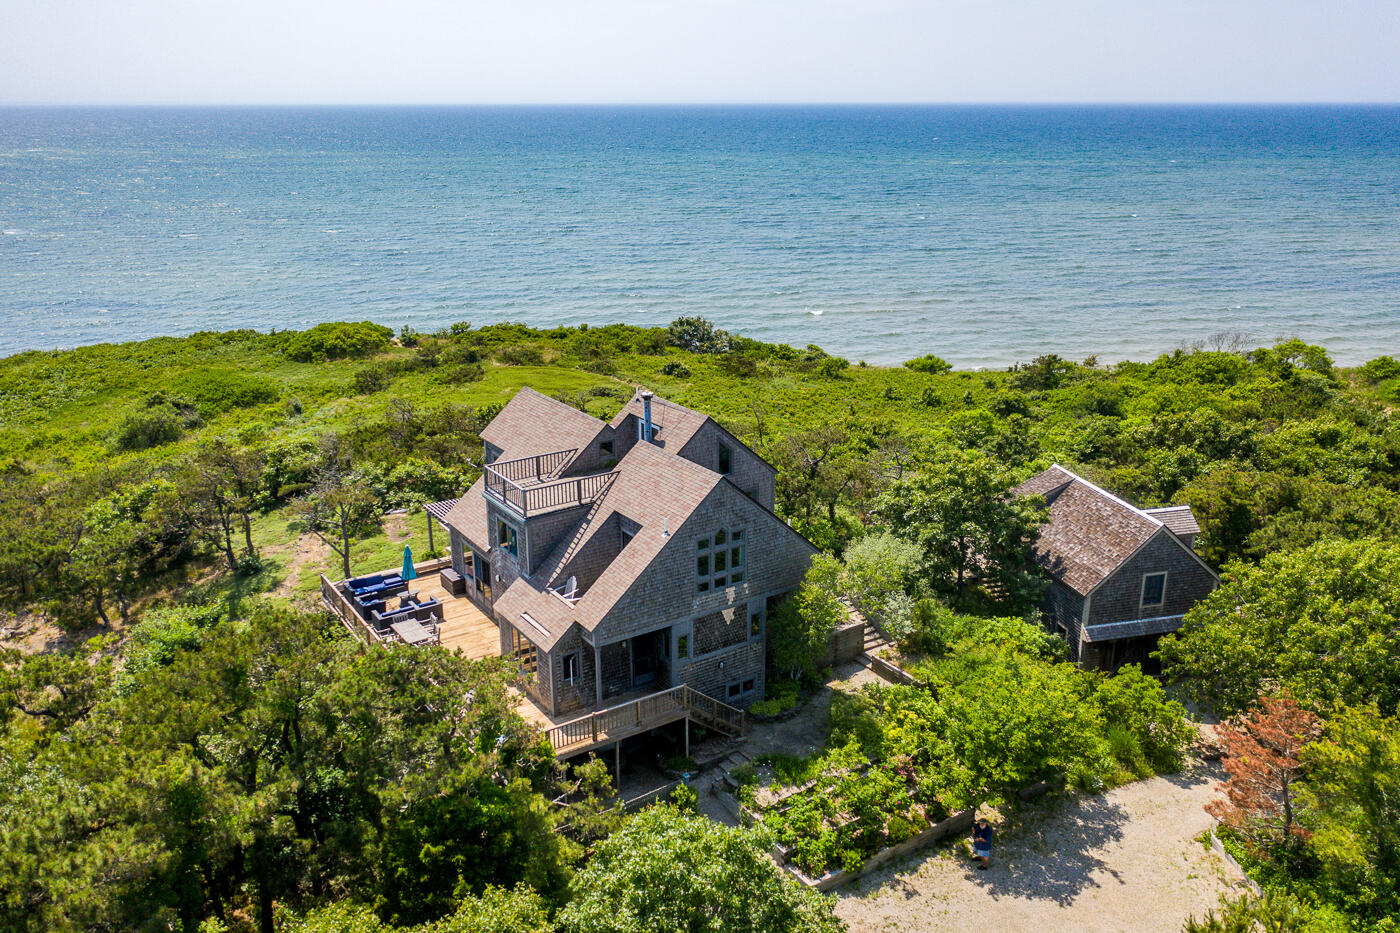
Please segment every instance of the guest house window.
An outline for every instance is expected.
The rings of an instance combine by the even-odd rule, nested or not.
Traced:
[[[497,541],[498,545],[513,555],[518,556],[517,534],[515,529],[503,520],[498,520],[498,536]]]
[[[1164,604],[1165,586],[1167,574],[1164,572],[1147,574],[1143,576],[1141,603],[1143,608],[1159,608]]]
[[[563,682],[567,684],[576,684],[579,678],[580,660],[580,654],[576,652],[564,656],[562,668]]]
[[[720,588],[742,582],[744,578],[744,552],[743,531],[739,529],[730,531],[721,529],[710,538],[702,538],[697,541],[696,556],[697,592],[705,592],[713,588]]]
[[[722,474],[729,474],[732,470],[732,450],[722,443],[718,445],[718,472]]]

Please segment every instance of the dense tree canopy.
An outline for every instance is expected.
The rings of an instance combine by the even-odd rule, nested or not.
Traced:
[[[1308,705],[1376,703],[1387,715],[1395,713],[1400,696],[1400,544],[1372,539],[1328,540],[1298,550],[1271,554],[1258,565],[1232,564],[1221,587],[1189,612],[1182,630],[1162,640],[1161,654],[1168,669],[1194,697],[1224,713],[1239,711],[1252,704],[1261,691],[1282,686]]]

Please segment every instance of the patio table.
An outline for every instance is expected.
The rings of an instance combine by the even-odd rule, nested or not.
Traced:
[[[411,619],[393,622],[390,627],[405,643],[411,645],[431,643],[434,635],[419,622]]]

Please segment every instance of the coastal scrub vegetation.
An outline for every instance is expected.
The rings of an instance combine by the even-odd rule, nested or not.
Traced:
[[[175,929],[687,930],[646,880],[700,865],[673,884],[682,903],[713,905],[700,929],[839,929],[828,908],[768,869],[759,832],[720,830],[676,805],[622,820],[573,814],[585,840],[562,833],[551,801],[564,786],[539,733],[513,713],[502,667],[430,651],[366,651],[314,610],[318,579],[397,566],[405,543],[425,557],[427,536],[394,512],[460,494],[479,474],[480,430],[526,384],[599,417],[611,417],[639,384],[711,415],[776,466],[777,513],[824,551],[803,589],[770,619],[783,653],[764,709],[788,710],[818,678],[825,635],[843,618],[842,594],[890,635],[915,684],[870,688],[834,702],[828,746],[781,769],[798,783],[819,782],[763,821],[811,872],[847,866],[962,806],[1005,798],[1030,783],[1057,779],[1090,790],[1178,766],[1193,729],[1172,691],[1243,725],[1285,695],[1318,724],[1289,755],[1292,833],[1270,836],[1245,808],[1220,833],[1270,895],[1233,911],[1305,911],[1314,930],[1392,931],[1400,880],[1395,804],[1400,598],[1400,366],[1387,356],[1347,370],[1305,342],[1184,348],[1152,360],[1104,365],[1046,354],[1004,371],[953,371],[931,354],[894,368],[854,365],[821,349],[760,343],[691,317],[666,328],[457,324],[430,334],[356,323],[269,334],[239,331],[16,355],[0,361],[0,612],[13,639],[0,668],[0,927],[21,930]],[[1055,461],[1146,507],[1190,502],[1203,525],[1197,548],[1224,582],[1161,647],[1164,683],[1130,667],[1112,677],[1076,670],[1033,615],[1042,583],[1024,561],[1042,513],[1006,490]]]

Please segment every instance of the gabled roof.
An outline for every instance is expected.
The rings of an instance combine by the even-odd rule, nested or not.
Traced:
[[[652,405],[653,439],[670,453],[678,453],[709,419],[706,415],[653,395]],[[610,422],[611,428],[620,428],[630,415],[641,419],[645,412],[639,389]]]
[[[496,611],[512,621],[527,614],[548,634],[535,642],[547,650],[576,622],[591,632],[637,580],[685,522],[724,480],[720,475],[649,444],[637,444],[617,463],[615,480],[574,531],[563,540],[528,579],[520,577],[495,600]],[[614,516],[627,518],[641,526],[630,541],[572,605],[548,590],[564,588],[564,574],[575,555],[591,545],[596,535],[615,533]]]
[[[1200,526],[1189,504],[1144,510],[1146,514],[1162,522],[1170,530],[1179,536],[1200,534]]]
[[[518,391],[481,433],[482,440],[503,451],[500,459],[507,460],[570,449],[580,449],[588,445],[604,427],[604,422],[585,413],[564,402],[548,397],[526,386]]]
[[[1060,466],[1054,466],[1014,488],[1016,495],[1039,495],[1046,499],[1051,513],[1032,551],[1035,561],[1057,580],[1081,595],[1091,592],[1164,527],[1163,522]]]

